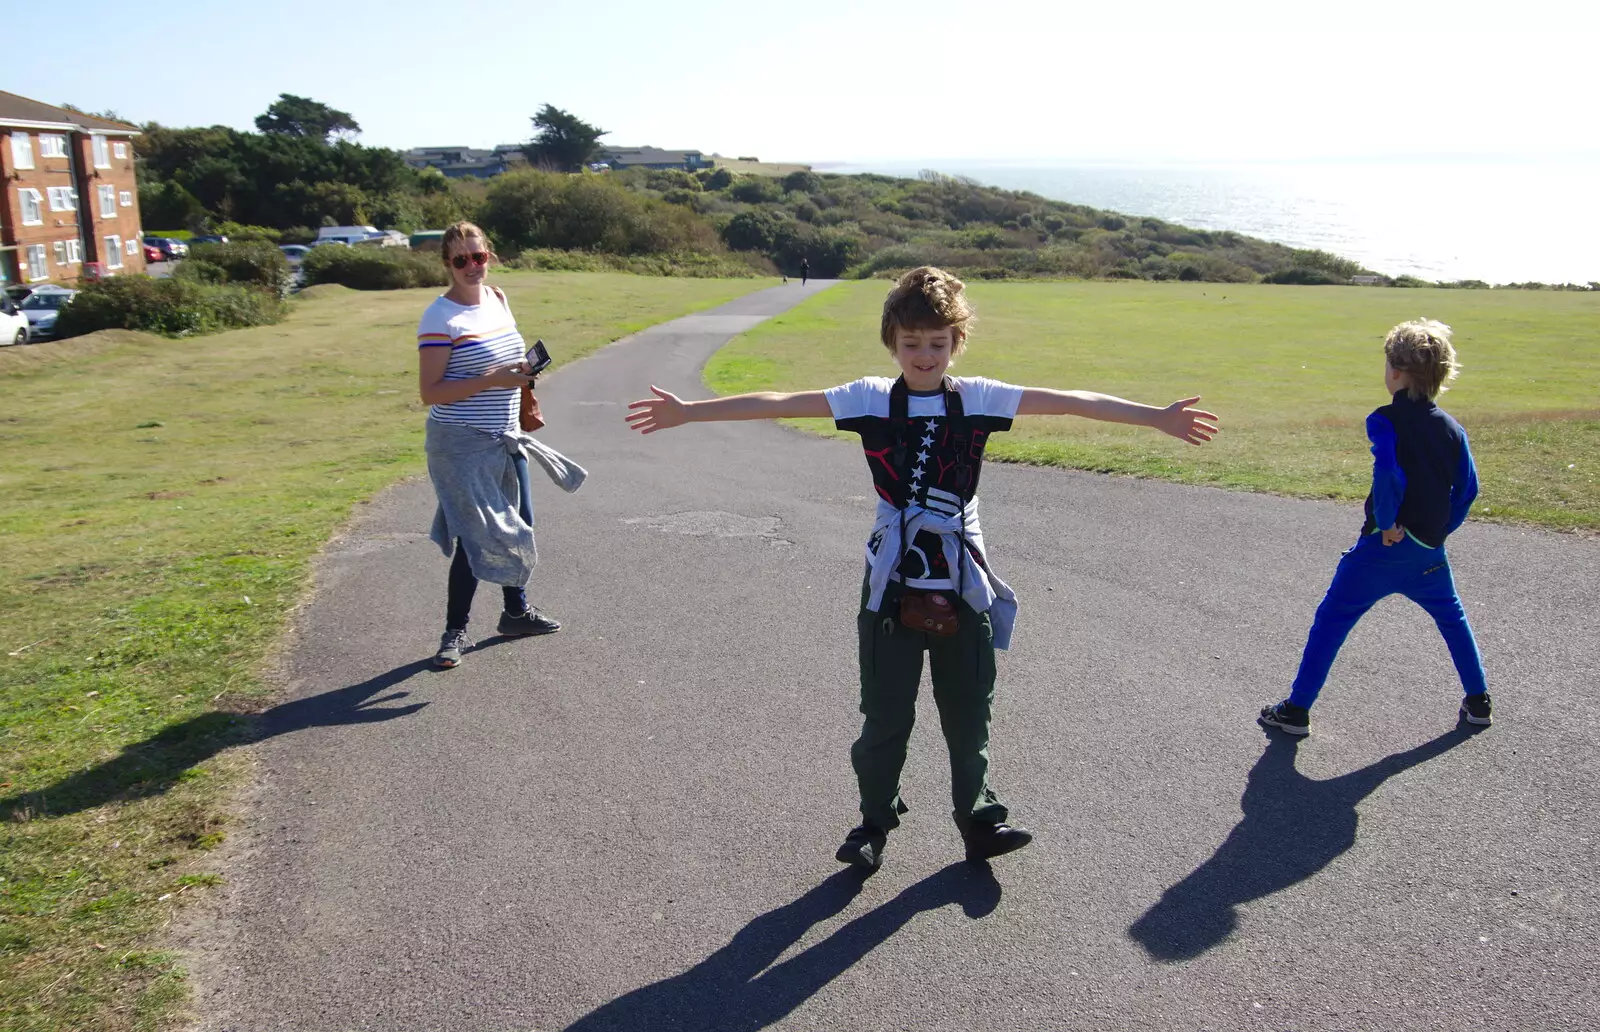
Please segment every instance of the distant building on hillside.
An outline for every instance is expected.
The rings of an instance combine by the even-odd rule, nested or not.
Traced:
[[[0,286],[12,283],[73,282],[84,276],[144,273],[132,138],[141,134],[137,127],[40,102],[0,91],[0,176],[5,194],[0,201]]]
[[[407,163],[417,169],[433,168],[450,178],[470,177],[489,178],[505,172],[514,164],[525,161],[520,144],[506,144],[490,149],[478,149],[461,146],[419,147],[407,151],[404,156]]]
[[[633,168],[698,170],[711,167],[712,163],[699,150],[665,150],[651,146],[633,147],[601,146],[595,159],[615,169]]]
[[[1381,282],[1381,277],[1374,275],[1357,275],[1350,278],[1353,285],[1363,285],[1367,286],[1376,285]]]

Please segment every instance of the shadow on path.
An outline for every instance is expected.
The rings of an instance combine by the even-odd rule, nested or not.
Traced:
[[[378,722],[406,716],[423,708],[427,702],[385,707],[379,704],[400,700],[410,693],[402,691],[373,698],[431,666],[428,660],[410,662],[361,683],[281,704],[254,716],[212,711],[169,726],[147,740],[127,746],[117,757],[68,777],[47,788],[0,797],[0,819],[36,818],[66,815],[115,801],[130,801],[166,792],[192,767],[233,746],[256,742],[311,727]]]
[[[919,913],[958,904],[971,919],[985,917],[998,906],[1002,889],[987,865],[958,862],[910,886],[894,898],[849,922],[824,940],[776,966],[768,967],[813,926],[842,912],[861,890],[862,877],[848,869],[833,875],[798,899],[752,920],[729,943],[683,974],[640,988],[599,1007],[570,1026],[565,1032],[646,1032],[669,1029],[702,1032],[754,1032],[778,1022],[911,921]]]
[[[1241,804],[1244,816],[1210,859],[1165,893],[1128,931],[1153,960],[1174,962],[1192,959],[1224,942],[1238,925],[1236,906],[1274,893],[1313,876],[1356,843],[1358,804],[1390,777],[1435,758],[1469,739],[1480,729],[1464,724],[1412,749],[1397,753],[1350,773],[1323,781],[1308,779],[1294,768],[1299,739],[1271,731],[1266,749],[1250,771]]]

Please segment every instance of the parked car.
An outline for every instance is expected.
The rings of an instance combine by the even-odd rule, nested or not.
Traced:
[[[229,238],[224,235],[206,235],[191,237],[187,244],[192,245],[218,243],[230,243]]]
[[[335,239],[347,244],[353,244],[370,239],[383,236],[382,232],[371,226],[325,226],[319,228],[315,243],[319,244],[330,239]]]
[[[310,246],[298,244],[279,245],[280,250],[291,264],[299,264],[311,250]]]
[[[10,299],[13,304],[19,304],[35,289],[33,285],[22,283],[8,285],[3,289],[4,296]]]
[[[327,245],[346,246],[350,246],[349,241],[336,237],[328,237],[315,240],[311,247],[318,247]]]
[[[151,263],[160,262],[165,260],[164,256],[160,249],[149,243],[143,243],[144,258],[147,263]]]
[[[79,291],[52,285],[45,285],[31,293],[20,305],[20,310],[30,324],[29,340],[44,340],[54,337],[57,320],[60,311]]]
[[[147,236],[143,238],[143,242],[157,248],[162,254],[162,260],[170,261],[180,259],[188,255],[188,246],[182,241],[170,238],[155,236]]]
[[[8,293],[0,295],[0,344],[11,345],[19,345],[28,343],[30,336],[30,325],[28,319],[19,311],[17,306]]]

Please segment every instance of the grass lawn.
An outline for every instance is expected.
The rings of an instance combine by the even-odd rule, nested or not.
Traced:
[[[1600,522],[1600,295],[1574,292],[1429,290],[1112,282],[977,283],[968,288],[979,316],[968,354],[959,359],[957,371],[1029,385],[1096,390],[1156,405],[1198,393],[1225,427],[1214,443],[1198,449],[1150,431],[1063,417],[1029,417],[991,443],[989,455],[997,459],[1171,479],[1299,496],[1361,500],[1370,480],[1364,416],[1385,401],[1381,339],[1392,324],[1425,315],[1452,324],[1464,371],[1441,402],[1468,430],[1483,486],[1473,517],[1595,532]],[[752,330],[721,351],[707,368],[707,383],[720,393],[826,387],[865,375],[898,374],[876,335],[887,282],[843,284]],[[833,432],[825,421],[795,421],[819,432]]]
[[[145,1029],[158,1024],[185,999],[181,970],[160,950],[161,930],[184,898],[219,880],[206,858],[227,832],[229,790],[243,766],[224,749],[251,736],[249,712],[264,702],[263,662],[306,585],[310,558],[361,502],[400,477],[422,473],[423,408],[416,396],[415,324],[436,290],[370,293],[320,286],[282,324],[181,341],[122,332],[0,352],[0,810],[0,1029]],[[498,274],[528,338],[543,337],[560,364],[634,330],[765,287],[770,281],[671,279],[616,274]]]

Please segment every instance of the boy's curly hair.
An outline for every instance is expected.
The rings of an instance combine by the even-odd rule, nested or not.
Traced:
[[[888,350],[894,352],[896,334],[899,329],[938,329],[949,327],[955,330],[951,357],[963,351],[967,334],[975,320],[975,314],[964,293],[965,284],[953,275],[939,268],[924,266],[905,273],[891,290],[884,303],[881,326],[881,341]]]
[[[1408,395],[1415,400],[1430,400],[1449,388],[1445,384],[1458,375],[1460,367],[1451,339],[1452,328],[1436,320],[1422,318],[1395,326],[1385,337],[1384,348],[1388,364],[1397,371],[1406,373],[1409,378]]]

